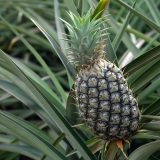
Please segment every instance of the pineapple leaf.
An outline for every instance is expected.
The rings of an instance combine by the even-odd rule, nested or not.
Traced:
[[[53,83],[57,89],[57,93],[58,91],[60,95],[66,100],[67,100],[67,96],[64,90],[57,79],[54,73],[50,69],[46,63],[40,55],[28,41],[19,34],[15,28],[2,17],[0,15],[0,20],[1,18],[3,22],[12,30],[15,35],[17,35],[17,36],[30,51],[35,57],[42,66],[48,75],[51,79]]]
[[[35,148],[25,144],[26,145],[22,144],[0,144],[0,151],[5,151],[12,152],[27,156],[27,157],[37,160],[41,158],[42,154],[42,152]]]
[[[159,151],[160,149],[160,140],[156,140],[158,141],[151,142],[144,145],[143,145],[135,150],[136,151],[133,151],[129,157],[129,160],[141,160],[139,159],[147,160],[151,155],[157,151]]]
[[[109,3],[109,0],[100,0],[95,9],[92,15],[91,14],[91,19],[95,19],[93,18],[99,19],[102,15],[105,8]]]
[[[159,26],[148,18],[143,15],[143,13],[141,13],[128,5],[128,4],[121,0],[116,0],[116,2],[117,2],[132,12],[136,15],[138,16],[144,21],[151,27],[155,29],[156,31],[160,32],[160,26]]]
[[[91,19],[91,11],[89,10],[86,15],[80,16],[78,16],[74,15],[71,11],[69,14],[70,20],[71,18],[71,22],[70,24],[67,22],[63,20],[67,27],[69,31],[69,38],[70,46],[69,50],[68,59],[76,66],[90,63],[94,58],[95,56],[96,58],[105,52],[103,50],[104,37],[107,34],[103,28],[101,27],[104,22],[105,24],[105,19],[103,18],[95,19]],[[100,48],[100,49],[97,48],[101,47]]]
[[[23,141],[27,142],[27,141],[35,147],[39,148],[39,149],[51,158],[56,157],[57,160],[61,160],[62,159],[67,160],[67,158],[59,152],[56,148],[52,146],[48,138],[46,135],[34,126],[22,120],[11,114],[1,111],[0,112],[0,116],[1,124],[2,124],[8,128],[9,130],[14,131],[14,133],[17,137],[22,139]]]
[[[76,124],[79,117],[78,113],[78,109],[76,105],[76,98],[75,100],[76,96],[75,93],[74,89],[75,91],[74,85],[73,85],[70,91],[67,102],[66,109],[66,113],[67,117],[72,125],[75,125]]]
[[[90,159],[94,160],[96,159],[95,157],[90,151],[78,135],[76,131],[74,130],[66,119],[58,109],[56,109],[55,105],[52,103],[48,97],[48,95],[39,88],[38,87],[23,71],[23,70],[18,67],[14,62],[14,61],[7,56],[1,49],[0,52],[0,64],[3,68],[4,67],[10,71],[15,72],[15,74],[19,76],[20,79],[24,82],[27,87],[25,88],[29,90],[33,100],[37,103],[40,108],[41,109],[45,112],[47,116],[44,116],[48,119],[54,124],[56,123],[57,125],[58,126],[64,130],[69,137],[71,139],[68,139],[69,141],[72,140],[72,145],[73,143],[74,147],[78,149],[81,154],[85,159],[92,160]]]
[[[47,26],[47,23],[42,20],[35,12],[29,9],[27,9],[27,11],[20,9],[22,8],[16,8],[20,11],[36,25],[39,29],[45,36],[48,40],[59,57],[67,70],[73,79],[74,79],[76,72],[74,66],[71,65],[65,55],[62,51],[58,43],[57,37],[52,33],[53,31],[50,27],[52,26]]]
[[[149,105],[145,108],[144,109],[143,114],[156,114],[160,112],[160,107],[159,109],[160,103],[160,98],[159,98],[151,104]]]
[[[123,36],[123,32],[124,33],[131,18],[132,14],[132,13],[133,12],[129,11],[124,22],[123,26],[122,27],[116,36],[113,42],[113,44],[115,51],[116,52],[120,44],[122,36]],[[134,4],[133,3],[133,8],[134,8],[136,4],[136,0]]]
[[[139,69],[149,62],[150,62],[156,59],[157,58],[159,58],[160,54],[160,45],[148,51],[142,55],[137,58],[126,66],[124,70],[125,74],[129,74],[133,73],[138,69]]]

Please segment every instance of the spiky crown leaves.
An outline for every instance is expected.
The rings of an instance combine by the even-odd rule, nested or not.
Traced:
[[[91,19],[91,12],[90,10],[87,14],[81,17],[82,16],[77,16],[70,12],[69,14],[70,20],[71,18],[71,23],[64,21],[69,31],[68,40],[70,44],[70,48],[68,49],[67,50],[68,57],[70,61],[71,62],[77,66],[93,63],[95,59],[99,58],[98,57],[103,55],[104,49],[104,43],[105,29],[102,28],[102,24],[104,23],[105,19],[103,18],[96,19],[96,18]]]

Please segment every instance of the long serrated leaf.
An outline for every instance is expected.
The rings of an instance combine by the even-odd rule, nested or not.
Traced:
[[[61,113],[65,114],[64,106],[63,105],[59,99],[57,97],[50,89],[40,78],[40,77],[30,70],[24,65],[18,61],[14,59],[12,59],[15,64],[20,68],[21,68],[24,73],[28,76],[37,87],[43,91],[50,101],[50,102],[56,106],[58,106],[58,108],[57,108]],[[8,71],[2,68],[0,68],[0,72],[2,76],[3,75],[9,80],[14,83],[18,87],[32,99],[29,89],[26,86],[19,78],[19,75],[16,75],[16,72],[12,71],[8,72]],[[11,92],[14,97],[16,94],[21,95],[16,92],[14,92],[14,88],[11,87],[11,88],[7,87],[7,86],[10,84],[4,86],[7,88],[4,88],[3,84],[2,87],[3,89],[7,89],[7,91]],[[37,105],[29,105],[29,104],[26,106],[33,107]],[[6,64],[5,64],[5,65],[9,66]],[[6,83],[7,83],[8,82],[4,82]],[[2,66],[2,63],[1,64]],[[36,111],[36,108],[35,109]]]
[[[149,157],[150,156],[157,151],[159,151],[160,149],[160,142],[159,140],[157,141],[151,142],[144,145],[143,145],[135,150],[136,151],[133,151],[129,157],[129,160],[147,160]]]
[[[35,102],[31,99],[30,98],[28,95],[15,85],[7,81],[1,80],[0,81],[0,88],[6,91],[14,96],[25,104],[25,105],[29,106],[36,105],[36,103],[33,103]]]
[[[118,66],[119,66],[117,57],[113,47],[112,43],[108,34],[106,36],[106,45],[105,43],[106,47],[106,57],[112,62],[113,62]]]
[[[152,66],[144,73],[140,74],[142,75],[138,77],[137,78],[131,86],[134,88],[134,92],[138,92],[139,90],[145,86],[150,83],[152,83],[151,81],[155,78],[160,74],[160,61],[157,62]]]
[[[122,36],[123,36],[123,32],[124,33],[131,18],[132,14],[131,10],[130,13],[129,11],[124,22],[121,29],[120,29],[115,38],[113,42],[113,46],[115,51],[116,52],[120,44]],[[136,6],[136,0],[132,7],[134,8],[135,4]]]
[[[43,94],[44,92],[46,96],[47,94],[48,100],[49,98],[53,105],[54,104],[56,106],[58,106],[58,110],[59,109],[61,113],[65,114],[65,108],[64,110],[65,106],[62,103],[60,98],[54,93],[48,85],[46,85],[46,84],[40,77],[27,67],[19,61],[15,59],[12,59],[15,64],[20,68],[21,68],[24,73],[31,78],[31,79],[37,86],[39,88],[43,91]]]
[[[152,122],[144,124],[142,127],[142,129],[144,129],[154,131],[160,131],[160,120],[159,122],[160,118],[159,116],[154,116],[148,115],[150,116],[146,116],[148,117],[152,120],[158,120],[156,122]],[[145,118],[147,117],[142,117]],[[155,119],[155,117],[156,117],[156,118]]]
[[[95,9],[92,15],[91,14],[91,19],[96,18],[97,19],[101,17],[104,11],[104,10],[108,4],[109,2],[109,0],[100,0]]]
[[[128,4],[121,0],[116,0],[116,2],[117,2],[132,12],[139,17],[144,21],[151,27],[158,31],[159,33],[160,31],[160,26],[159,26],[149,19],[150,18],[145,17],[143,13],[141,13],[138,11],[129,6]]]
[[[59,0],[54,0],[54,8],[55,12],[54,10],[55,16],[55,20],[57,32],[59,43],[62,51],[64,54],[69,47],[69,45],[67,41],[64,40],[67,39],[66,35],[63,33],[65,33],[65,29],[64,25],[60,19],[61,17],[61,15],[60,10],[61,12],[59,5],[60,5],[58,1]],[[71,80],[71,78],[69,74],[68,75],[69,85],[72,83]]]
[[[160,57],[160,45],[148,51],[142,55],[137,58],[126,66],[124,69],[124,73],[126,74],[130,74],[135,72],[135,71],[143,66],[149,62],[150,62],[155,59]]]
[[[45,23],[43,23],[39,20],[38,21],[37,17],[39,18],[39,16],[34,12],[29,9],[28,8],[26,13],[26,11],[21,9],[22,8],[18,8],[21,12],[33,22],[40,30],[45,36],[48,40],[52,46],[56,53],[58,55],[62,62],[65,67],[72,77],[74,80],[74,78],[76,74],[75,67],[74,69],[73,65],[71,65],[65,55],[60,48],[60,47],[56,39],[54,39],[56,38],[52,36],[48,30],[46,30],[45,25]]]
[[[42,135],[41,131],[32,126],[28,123],[17,118],[17,117],[10,114],[6,112],[0,111],[0,123],[7,127],[9,129],[19,138],[27,143],[28,143],[34,146],[39,149],[47,155],[52,159],[56,158],[58,160],[65,159],[67,160],[67,158],[51,145],[46,138],[46,136]]]
[[[144,108],[143,110],[143,114],[158,114],[160,111],[160,106],[159,108],[160,104],[160,98],[159,98],[151,104]]]
[[[131,40],[129,36],[128,37],[127,33],[124,33],[121,40],[122,40],[122,41],[132,53],[132,54],[137,55],[138,55],[139,51],[137,47],[135,45]],[[116,34],[120,33],[119,32],[119,27],[116,21],[111,14],[110,16],[109,14],[109,21],[108,22],[113,29],[113,30],[115,33]]]
[[[143,103],[143,99],[144,100],[150,95],[152,95],[150,94],[156,90],[156,89],[160,87],[160,83],[158,82],[160,82],[160,78],[154,81],[145,89],[139,93],[138,100],[139,104]]]
[[[135,84],[135,85],[137,84],[133,82],[137,81],[141,76],[141,79],[143,74],[144,74],[152,67],[159,61],[158,57],[157,59],[153,60],[146,64],[142,67],[138,69],[128,77],[128,81],[129,85],[131,85]]]
[[[156,134],[154,134],[156,133],[152,131],[150,134],[148,131],[144,133],[138,133],[134,136],[132,138],[133,140],[137,140],[140,139],[145,140],[146,138],[146,140],[150,139],[155,140],[160,140],[160,136]]]
[[[68,1],[64,1],[65,6],[69,9],[67,10],[69,10],[76,15],[78,15],[78,12],[75,4],[73,0],[66,0]]]
[[[15,85],[11,83],[6,81],[0,80],[0,88],[4,90],[12,95],[17,98],[17,99],[23,103],[31,109],[40,117],[41,117],[42,121],[43,119],[45,123],[46,122],[48,125],[49,126],[52,128],[53,124],[53,121],[50,120],[50,118],[48,118],[46,113],[40,108],[38,106],[33,100],[29,98],[27,94],[25,93],[19,88]]]
[[[59,4],[58,0],[54,0],[54,6],[55,20],[57,32],[59,43],[61,48],[64,53],[65,53],[66,49],[69,48],[68,43],[63,39],[68,39],[64,36],[65,30],[65,29],[64,25],[60,19],[61,17],[60,11]]]
[[[42,154],[42,152],[41,152],[35,148],[28,145],[24,145],[12,144],[0,144],[0,151],[4,151],[17,153],[23,155],[24,155],[35,160],[39,160],[41,158]]]
[[[75,95],[76,97],[74,89],[74,85],[73,85],[69,94],[66,107],[66,114],[68,119],[72,125],[75,125],[79,117],[78,113],[78,109],[76,105],[76,102]]]
[[[46,99],[46,95],[39,90],[32,82],[29,77],[27,77],[21,69],[17,67],[14,63],[5,53],[1,51],[0,53],[0,57],[1,63],[5,62],[5,64],[7,63],[11,68],[9,69],[12,69],[16,71],[16,75],[17,73],[19,76],[31,90],[32,91],[31,95],[34,101],[45,111],[48,116],[53,122],[53,123],[56,122],[57,126],[59,126],[65,132],[68,139],[70,141],[74,148],[78,149],[78,150],[85,159],[92,159],[92,160],[96,159],[78,135],[65,118],[55,107],[55,106]]]
[[[160,15],[160,12],[158,8],[154,2],[152,1],[145,1],[145,2],[147,5],[152,15],[152,16],[158,25],[160,25],[160,17],[157,15]]]
[[[1,20],[13,31],[24,44],[31,52],[42,66],[51,79],[56,88],[58,93],[62,96],[62,99],[63,97],[65,101],[67,100],[67,96],[64,90],[60,84],[59,83],[59,82],[54,74],[50,69],[46,63],[39,54],[29,42],[18,33],[14,27],[1,16],[0,15]]]

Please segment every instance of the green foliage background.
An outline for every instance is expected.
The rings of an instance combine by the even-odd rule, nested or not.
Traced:
[[[120,151],[114,143],[105,142],[95,137],[79,119],[72,89],[75,74],[75,68],[67,61],[65,50],[69,44],[64,40],[66,29],[60,17],[68,21],[67,11],[71,11],[76,14],[86,13],[91,7],[95,7],[98,1],[94,0],[31,0],[0,0],[0,76],[0,160],[23,160],[25,156],[37,160],[102,160],[107,159],[123,160],[127,159],[132,160],[156,160],[160,159],[159,149],[160,151],[160,48],[160,1],[156,0],[137,0],[137,2],[130,0],[111,0],[103,15],[108,15],[109,34],[107,46],[107,56],[109,60],[116,63],[124,72],[129,84],[138,100],[139,106],[142,113],[142,117],[139,131],[130,139],[130,143],[124,143],[124,152]]]

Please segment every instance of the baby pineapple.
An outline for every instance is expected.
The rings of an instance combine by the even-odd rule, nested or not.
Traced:
[[[138,107],[137,101],[133,96],[132,92],[129,88],[121,70],[108,60],[104,58],[105,54],[105,30],[101,27],[104,22],[103,18],[97,19],[90,19],[90,12],[82,17],[70,13],[71,23],[66,22],[69,32],[69,36],[70,48],[68,51],[68,57],[71,62],[76,66],[77,70],[77,74],[75,82],[75,89],[77,102],[79,106],[79,112],[82,118],[85,122],[94,132],[97,135],[103,139],[111,140],[120,139],[127,139],[138,129],[138,125],[140,117],[140,113]]]

